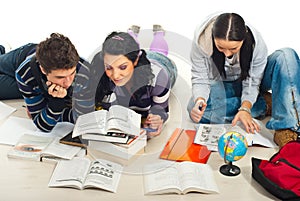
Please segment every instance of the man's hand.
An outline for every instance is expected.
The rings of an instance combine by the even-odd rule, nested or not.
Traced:
[[[52,96],[58,98],[64,98],[67,94],[67,89],[64,88],[56,84],[49,81],[47,81],[46,84],[48,87],[48,93]]]

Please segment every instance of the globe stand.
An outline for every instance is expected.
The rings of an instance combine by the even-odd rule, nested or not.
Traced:
[[[219,170],[223,175],[230,176],[236,176],[240,174],[240,172],[241,172],[239,167],[235,165],[232,164],[232,162],[228,162],[230,163],[221,166]]]
[[[229,141],[228,139],[227,141],[224,152],[224,162],[228,164],[226,164],[221,166],[219,170],[223,175],[230,176],[235,176],[239,175],[241,171],[239,167],[235,165],[233,165],[232,161],[227,162],[226,158],[228,145],[230,140],[232,140],[233,135],[232,133],[229,137]]]

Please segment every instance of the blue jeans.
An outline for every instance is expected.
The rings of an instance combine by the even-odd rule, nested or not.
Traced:
[[[272,115],[271,120],[267,122],[266,127],[270,129],[276,130],[283,129],[290,129],[299,132],[300,130],[299,122],[300,112],[300,84],[299,80],[300,70],[300,64],[299,57],[293,49],[289,48],[285,48],[276,51],[268,57],[267,67],[265,71],[261,86],[263,90],[272,89]]]
[[[157,61],[167,72],[169,76],[171,85],[171,89],[173,87],[177,78],[177,68],[174,62],[166,56],[158,52],[151,51],[147,51],[147,57],[148,59]]]
[[[22,96],[17,85],[17,82],[15,78],[15,71],[18,67],[24,60],[26,58],[27,54],[35,45],[31,43],[30,43],[4,54],[0,55],[0,100],[7,99],[11,99],[22,98]]]
[[[276,51],[269,56],[265,71],[260,88],[260,93],[252,108],[252,115],[254,118],[263,117],[266,111],[266,103],[262,95],[265,91],[272,90],[272,118],[267,122],[266,127],[273,130],[286,129],[291,129],[295,131],[300,131],[299,125],[300,99],[299,91],[300,89],[300,83],[297,79],[297,76],[300,75],[300,64],[298,55],[292,48],[285,48]],[[230,123],[236,114],[241,104],[241,97],[242,85],[241,81],[225,82],[212,81],[211,86],[211,90],[206,109],[200,123]],[[194,100],[191,98],[188,104],[187,109],[189,114],[194,105]]]

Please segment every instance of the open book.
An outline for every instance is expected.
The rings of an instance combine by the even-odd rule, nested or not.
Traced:
[[[214,177],[211,167],[207,164],[197,163],[188,161],[180,162],[171,162],[167,161],[170,163],[162,162],[144,166],[144,189],[146,195],[153,194],[163,194],[170,193],[185,194],[190,192],[211,193],[218,193],[219,191],[216,183]]]
[[[208,149],[214,151],[218,151],[218,140],[221,135],[225,133],[230,131],[234,131],[239,133],[245,136],[249,147],[255,144],[267,147],[276,147],[276,145],[273,141],[273,135],[265,126],[261,121],[255,119],[254,121],[255,121],[259,124],[260,128],[261,129],[259,133],[255,132],[254,134],[246,132],[243,125],[242,125],[239,121],[237,125],[233,127],[231,124],[199,124],[196,135],[194,139],[194,143],[197,144],[206,145]]]
[[[119,105],[114,105],[110,107],[109,111],[105,110],[100,110],[85,114],[79,116],[74,127],[73,133],[72,137],[76,137],[82,135],[83,139],[91,140],[106,141],[110,141],[114,138],[119,139],[114,142],[125,143],[129,139],[125,135],[133,135],[138,136],[140,133],[141,119],[141,115],[130,109]],[[126,137],[127,139],[121,139]]]
[[[123,168],[122,166],[116,163],[102,159],[98,159],[93,161],[85,157],[76,157],[71,160],[67,161],[59,161],[56,166],[49,182],[48,187],[69,187],[78,189],[93,188],[98,188],[112,192],[116,193],[119,182]]]
[[[17,143],[12,149],[8,151],[7,156],[11,158],[16,158],[29,159],[37,161],[41,161],[44,159],[67,159],[67,160],[71,159],[75,156],[80,152],[82,148],[63,144],[59,143],[60,137],[50,137],[35,135],[27,134],[23,134]]]

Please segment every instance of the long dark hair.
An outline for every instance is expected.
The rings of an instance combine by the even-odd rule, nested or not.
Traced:
[[[132,78],[133,84],[131,90],[137,98],[145,93],[146,87],[147,85],[151,84],[154,77],[154,75],[152,72],[150,61],[147,59],[145,51],[140,49],[139,45],[132,36],[125,32],[113,32],[107,36],[102,46],[102,51],[96,54],[92,62],[93,65],[100,65],[102,70],[104,67],[104,60],[103,58],[105,54],[116,55],[123,55],[129,59],[133,64],[138,58],[138,62],[135,67],[134,72]],[[104,72],[97,87],[96,100],[96,105],[101,103],[105,95],[111,94],[114,86],[112,82]]]
[[[219,15],[214,23],[212,31],[213,51],[212,58],[220,74],[226,78],[226,74],[224,66],[225,62],[225,55],[218,50],[214,42],[214,39],[221,39],[231,41],[243,41],[243,44],[240,50],[240,56],[239,58],[241,70],[241,75],[240,79],[243,80],[249,77],[249,73],[250,65],[252,60],[254,47],[255,45],[255,41],[252,33],[248,26],[246,26],[244,21],[242,17],[235,13],[224,13]]]

